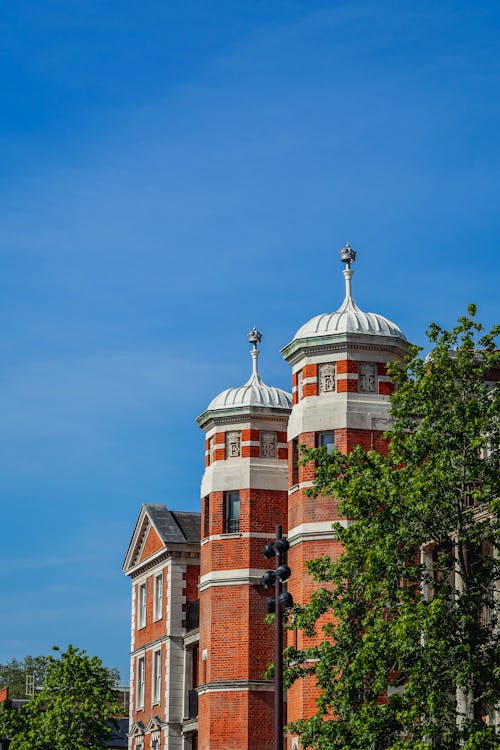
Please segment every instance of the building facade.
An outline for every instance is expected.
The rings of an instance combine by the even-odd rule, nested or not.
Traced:
[[[131,655],[131,750],[273,750],[273,681],[265,676],[266,665],[273,661],[274,630],[264,623],[268,593],[259,582],[269,563],[261,554],[264,543],[273,539],[278,523],[289,540],[288,563],[293,572],[286,586],[297,604],[308,602],[315,585],[305,568],[306,561],[326,554],[335,559],[341,551],[332,531],[332,522],[346,523],[332,498],[311,498],[307,492],[314,482],[314,466],[298,464],[298,445],[350,452],[356,444],[383,452],[387,448],[382,435],[389,427],[389,397],[393,388],[385,366],[389,361],[402,360],[410,347],[400,327],[380,314],[362,312],[352,297],[352,264],[356,253],[347,245],[341,252],[346,297],[336,312],[317,315],[303,325],[281,353],[291,369],[291,394],[263,383],[258,366],[260,335],[254,328],[249,335],[252,374],[243,386],[226,390],[213,399],[197,421],[205,436],[205,469],[201,483],[201,513],[175,513],[160,505],[142,506],[123,567],[132,582]],[[288,722],[314,713],[316,693],[313,681],[297,680],[285,697]],[[300,648],[312,643],[303,634],[289,631],[290,644]],[[297,739],[287,737],[287,750],[298,749]]]

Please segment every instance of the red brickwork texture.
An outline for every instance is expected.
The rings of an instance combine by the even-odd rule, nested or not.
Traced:
[[[145,560],[163,547],[163,543],[159,537],[157,533],[153,527],[150,527],[142,553],[140,559],[141,561]]]
[[[198,727],[199,739],[198,750],[273,750],[273,693],[261,691],[237,691],[231,692],[208,693],[200,695]]]
[[[266,600],[270,593],[257,586],[241,585],[210,587],[200,593],[200,653],[202,658],[200,664],[200,684],[228,680],[262,679],[267,663],[273,659],[274,630],[263,621],[267,613]],[[207,659],[203,660],[203,649],[207,651]]]
[[[184,593],[187,603],[196,601],[198,598],[198,586],[200,571],[200,567],[198,564],[186,565],[186,570],[183,576],[185,582]]]

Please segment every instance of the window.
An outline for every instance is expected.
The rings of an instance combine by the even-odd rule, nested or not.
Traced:
[[[137,676],[136,699],[136,709],[139,710],[144,708],[144,699],[145,677],[145,657],[140,657],[137,662]]]
[[[153,655],[153,673],[152,696],[152,701],[153,705],[160,703],[161,695],[161,650],[156,650]]]
[[[299,458],[298,443],[298,438],[294,438],[292,441],[292,446],[291,455],[289,459],[291,462],[291,482],[292,486],[298,485],[299,479],[299,469],[298,462]]]
[[[226,452],[225,450],[226,459],[231,458],[240,457],[241,453],[241,434],[238,430],[238,432],[227,432],[226,435]]]
[[[224,497],[225,501],[225,533],[234,533],[239,532],[240,510],[240,495],[239,491],[232,491],[230,492],[226,492]]]
[[[358,391],[363,392],[376,392],[377,370],[377,365],[374,363],[360,363],[358,366]]]
[[[210,496],[205,496],[203,503],[203,537],[205,538],[209,536],[210,509]]]
[[[214,437],[209,438],[209,464],[211,465],[214,461],[214,452],[215,448],[213,447],[215,446]]]
[[[154,620],[158,620],[162,618],[163,614],[163,574],[161,573],[156,575],[154,581]]]
[[[324,393],[333,392],[335,391],[335,363],[326,363],[319,365],[319,390],[320,394]]]
[[[143,628],[146,624],[146,583],[144,583],[139,585],[138,594],[139,592],[138,613],[138,628]]]
[[[261,457],[270,458],[277,458],[277,432],[272,432],[262,431],[261,434]]]
[[[324,432],[318,434],[318,447],[326,448],[328,454],[334,453],[335,447],[335,438],[333,432]]]

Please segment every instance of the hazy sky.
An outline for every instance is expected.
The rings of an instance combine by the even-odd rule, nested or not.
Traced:
[[[128,683],[129,583],[120,570],[141,502],[165,502],[171,509],[198,510],[204,447],[195,418],[221,389],[245,382],[251,370],[245,334],[255,324],[263,333],[261,371],[266,383],[290,389],[290,372],[278,352],[309,317],[338,308],[344,295],[338,251],[347,239],[358,251],[352,290],[362,310],[380,312],[399,324],[412,341],[422,344],[429,321],[451,326],[470,301],[479,304],[479,318],[489,325],[498,320],[500,125],[500,7],[496,1],[374,0],[368,2],[159,0],[3,0],[0,10],[0,222],[1,274],[0,467],[3,519],[1,553],[0,662],[72,643],[118,667]]]

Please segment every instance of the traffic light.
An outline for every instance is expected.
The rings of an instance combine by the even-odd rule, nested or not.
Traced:
[[[262,550],[263,556],[267,559],[276,558],[276,566],[275,570],[266,570],[263,574],[260,580],[261,585],[266,589],[279,584],[276,592],[279,598],[279,608],[281,612],[292,607],[293,607],[293,597],[287,592],[281,591],[281,585],[291,576],[291,569],[284,561],[284,557],[290,546],[288,540],[284,537],[280,536],[281,532],[281,526],[279,532],[275,541],[266,543]],[[276,613],[276,600],[275,596],[267,597],[266,604],[268,613]]]
[[[291,594],[287,592],[282,592],[279,596],[280,606],[282,611],[289,609],[293,607],[293,598]],[[274,614],[276,609],[275,604],[275,596],[266,598],[267,613]]]

